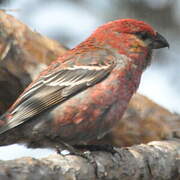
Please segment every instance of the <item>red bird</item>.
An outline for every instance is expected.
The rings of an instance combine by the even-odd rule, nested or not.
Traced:
[[[15,143],[26,143],[28,147],[55,147],[63,142],[73,145],[81,144],[85,144],[94,139],[103,137],[118,121],[122,116],[126,108],[131,97],[138,87],[143,70],[150,64],[151,58],[152,50],[169,46],[168,42],[150,26],[144,22],[131,19],[123,19],[110,22],[98,28],[90,37],[73,49],[68,51],[65,55],[61,56],[44,71],[40,75],[34,82],[32,82],[7,112],[0,119],[0,145],[5,145]]]

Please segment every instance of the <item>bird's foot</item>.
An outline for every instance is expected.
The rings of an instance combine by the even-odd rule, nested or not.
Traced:
[[[93,153],[90,152],[97,151],[102,151],[109,152],[113,154],[117,153],[116,152],[113,147],[113,146],[105,144],[106,145],[76,145],[72,146],[63,142],[60,146],[57,146],[56,150],[58,154],[60,154],[64,156],[69,155],[74,155],[79,156],[88,160],[91,164],[96,165],[96,164]]]

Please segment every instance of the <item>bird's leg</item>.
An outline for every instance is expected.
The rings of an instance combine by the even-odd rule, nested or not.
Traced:
[[[78,145],[72,146],[64,142],[60,142],[62,143],[58,146],[56,146],[56,150],[58,154],[65,155],[74,155],[79,156],[88,160],[88,162],[93,163],[91,164],[96,165],[93,155],[92,155],[90,150],[88,148],[84,148],[87,146],[85,145]],[[69,152],[64,152],[67,151]],[[90,145],[89,146],[90,148]]]

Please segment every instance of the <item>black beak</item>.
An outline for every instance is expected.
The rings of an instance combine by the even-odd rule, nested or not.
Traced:
[[[160,34],[157,32],[152,44],[150,45],[152,45],[152,49],[157,49],[167,47],[169,48],[169,44],[167,40]]]

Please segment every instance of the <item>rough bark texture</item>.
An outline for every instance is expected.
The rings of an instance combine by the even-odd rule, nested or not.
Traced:
[[[117,149],[118,153],[113,155],[106,152],[92,152],[90,156],[91,161],[78,156],[69,155],[64,157],[59,155],[55,155],[42,159],[23,158],[11,161],[0,161],[0,179],[4,180],[29,179],[39,180],[40,179],[46,180],[67,179],[180,179],[180,142],[170,141],[154,142],[147,145],[141,145],[125,148]],[[52,61],[58,56],[66,52],[66,49],[57,42],[32,31],[25,25],[3,11],[0,11],[0,114],[4,113],[7,109],[29,83]],[[180,127],[180,116],[171,113],[153,102],[142,95],[136,94],[133,97],[125,114],[113,131],[100,142],[95,143],[107,143],[119,147],[142,143],[146,143],[150,141],[168,139],[179,133]]]
[[[0,180],[23,180],[27,179],[36,180],[71,180],[94,180],[92,179],[111,180],[121,179],[126,180],[137,180],[141,179],[146,180],[146,179],[153,180],[180,180],[180,142],[170,141],[155,141],[146,145],[144,144],[130,147],[126,148],[116,149],[117,153],[113,154],[106,152],[91,152],[88,159],[83,158],[79,156],[69,155],[64,156],[56,154],[50,156],[42,159],[24,158],[8,161],[0,161]]]

